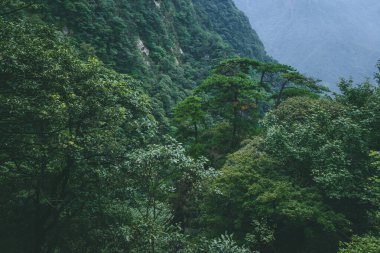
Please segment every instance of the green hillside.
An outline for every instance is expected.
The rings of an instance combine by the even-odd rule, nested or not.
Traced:
[[[3,0],[0,4],[0,252],[9,253],[380,253],[380,61],[373,82],[355,83],[351,80],[341,80],[338,94],[332,93],[316,79],[303,75],[293,67],[279,63],[267,56],[261,42],[245,16],[228,0],[55,0],[39,1]]]
[[[56,28],[74,39],[76,46],[85,55],[95,54],[109,67],[121,73],[126,73],[144,82],[144,89],[155,99],[156,115],[163,119],[177,101],[186,96],[196,83],[205,77],[212,66],[216,64],[219,60],[237,55],[265,60],[269,59],[260,40],[250,26],[248,19],[235,7],[231,0],[219,1],[215,0],[201,1],[177,0],[156,1],[150,0],[132,1],[126,0],[88,1],[50,1],[41,1],[41,8],[33,12],[47,24],[54,24]]]

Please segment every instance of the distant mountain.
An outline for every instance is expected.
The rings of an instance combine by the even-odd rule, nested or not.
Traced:
[[[300,69],[301,71],[324,80],[333,86],[340,77],[347,77],[351,76],[358,81],[368,77],[372,77],[375,70],[375,65],[380,56],[380,1],[376,0],[234,0],[237,6],[248,15],[254,28],[258,33],[270,55],[281,62],[292,65]]]

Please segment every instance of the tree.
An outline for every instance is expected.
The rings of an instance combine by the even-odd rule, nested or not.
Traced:
[[[367,105],[371,97],[375,93],[376,89],[376,87],[375,87],[368,82],[363,83],[358,85],[354,85],[354,81],[351,79],[347,80],[345,79],[341,79],[338,85],[340,90],[340,94],[335,94],[335,96],[336,100],[343,104],[362,109]]]
[[[229,77],[220,75],[213,75],[204,81],[202,85],[198,87],[198,91],[203,91],[207,93],[211,96],[210,100],[208,102],[213,111],[217,111],[217,114],[223,118],[229,121],[232,127],[231,140],[231,147],[234,148],[247,132],[247,128],[252,124],[252,120],[255,120],[254,113],[257,106],[255,99],[259,98],[260,94],[255,88],[256,84],[251,80],[242,75],[240,76]]]
[[[1,216],[0,241],[3,250],[10,252],[53,252],[57,251],[74,252],[100,252],[112,245],[116,248],[122,244],[123,240],[115,241],[127,218],[119,220],[114,218],[126,216],[122,207],[125,196],[118,196],[118,191],[126,186],[115,184],[120,176],[118,168],[125,159],[125,153],[144,144],[155,132],[155,122],[150,115],[148,98],[133,88],[133,80],[104,68],[97,58],[82,62],[64,38],[53,30],[44,26],[0,21],[0,49],[1,53],[0,72],[0,115],[0,179],[1,199],[0,212]]]
[[[254,242],[251,248],[265,252],[329,252],[333,253],[337,251],[339,241],[349,241],[352,232],[360,233],[379,232],[372,228],[378,227],[379,193],[378,183],[380,176],[377,164],[372,165],[369,153],[370,140],[366,125],[356,119],[358,112],[335,101],[302,97],[288,99],[266,116],[263,122],[263,130],[259,137],[245,142],[246,146],[229,156],[218,177],[211,184],[210,190],[205,194],[203,220],[213,233],[219,234],[223,231],[234,233],[241,243]],[[369,117],[362,122],[367,122],[372,118],[367,114],[363,114]]]
[[[130,244],[135,245],[132,249],[132,252],[177,252],[185,245],[181,244],[175,245],[171,237],[176,234],[175,225],[181,226],[184,230],[189,224],[189,214],[186,210],[191,209],[191,200],[197,195],[197,191],[200,186],[201,181],[209,177],[210,173],[205,168],[205,161],[193,159],[185,155],[185,149],[178,144],[171,144],[167,145],[152,145],[136,151],[128,156],[129,162],[125,164],[126,177],[122,179],[129,188],[131,196],[129,204],[139,218],[136,223],[131,229]]]
[[[380,150],[380,127],[379,129],[380,121],[380,90],[378,87],[375,92],[373,94],[369,99],[365,109],[363,110],[365,115],[366,115],[365,120],[361,121],[363,125],[363,127],[367,129],[368,133],[368,136],[370,144],[370,149],[375,150]]]
[[[358,84],[354,84],[353,80],[348,80],[342,79],[339,84],[340,90],[341,90],[340,94],[335,94],[335,99],[349,108],[354,119],[359,122],[363,130],[366,131],[366,138],[369,143],[369,149],[374,150],[380,150],[380,132],[379,128],[380,120],[380,91],[378,85],[374,85],[366,81],[363,83]]]
[[[354,236],[351,242],[347,243],[343,243],[341,248],[338,253],[376,253],[380,252],[380,238],[368,235],[366,236]]]
[[[178,103],[174,109],[174,120],[179,129],[178,128],[178,132],[184,137],[188,136],[187,131],[188,133],[190,128],[191,134],[197,144],[199,140],[199,132],[200,124],[204,123],[206,117],[206,113],[203,108],[202,102],[202,98],[197,96],[189,96],[184,100]]]
[[[258,66],[257,71],[259,72],[260,76],[260,84],[263,85],[269,83],[271,89],[274,85],[279,76],[283,73],[289,72],[294,70],[294,68],[290,66],[276,63],[262,63]]]
[[[232,236],[228,235],[222,235],[221,237],[213,240],[211,242],[208,246],[207,252],[212,253],[217,253],[221,252],[226,253],[254,253],[248,249],[244,247],[241,247],[238,245],[236,243],[232,238]]]
[[[326,87],[319,85],[319,81],[312,78],[307,77],[301,74],[297,71],[293,69],[287,69],[285,72],[281,73],[281,80],[280,86],[278,92],[276,96],[276,106],[278,106],[284,98],[292,97],[297,96],[309,96],[314,97],[319,94],[325,91],[329,91],[330,90]]]
[[[209,110],[218,117],[228,121],[231,127],[230,142],[230,147],[233,148],[247,135],[249,128],[254,127],[254,121],[256,120],[255,113],[257,106],[255,100],[260,97],[260,93],[257,89],[257,84],[245,74],[240,73],[239,75],[229,76],[218,74],[213,74],[208,78],[199,86],[197,88],[195,92],[199,93],[203,92],[207,94],[207,105]]]
[[[273,62],[260,62],[256,60],[245,58],[234,58],[222,61],[215,67],[211,75],[194,90],[195,95],[188,98],[179,104],[174,111],[175,122],[184,139],[188,144],[190,153],[198,155],[205,154],[215,162],[217,161],[222,163],[227,153],[236,150],[241,141],[250,136],[256,134],[259,130],[258,119],[263,116],[270,106],[271,91],[282,81],[278,94],[272,94],[276,99],[276,106],[285,98],[297,96],[305,96],[319,98],[319,93],[325,89],[319,85],[317,80],[300,75],[293,67]],[[207,129],[199,130],[199,121],[207,122]],[[188,141],[194,138],[196,142]]]
[[[290,66],[273,62],[260,62],[252,59],[244,58],[235,58],[220,62],[220,64],[215,68],[214,72],[218,74],[229,76],[239,75],[237,74],[242,73],[250,75],[257,81],[257,88],[268,92],[274,90],[279,83],[278,91],[273,95],[276,99],[276,106],[285,98],[297,96],[306,96],[317,97],[321,92],[329,91],[327,87],[319,85],[320,81],[300,74],[297,70]]]
[[[370,179],[373,183],[371,189],[370,189],[373,193],[376,199],[380,199],[380,152],[378,151],[372,151],[371,150],[370,155],[372,159],[372,166],[373,164],[375,170],[377,170],[377,173],[371,177],[370,178]],[[374,216],[373,227],[375,228],[372,232],[376,233],[380,233],[380,226],[379,228],[380,222],[380,208],[379,205],[376,211],[375,209]]]
[[[317,249],[324,252],[335,252],[339,241],[346,237],[341,236],[350,232],[349,222],[344,216],[336,212],[323,201],[323,196],[313,187],[308,187],[292,182],[286,174],[281,172],[281,167],[267,154],[261,150],[263,140],[257,138],[247,143],[245,147],[230,156],[218,177],[213,181],[209,190],[206,194],[203,206],[204,214],[203,218],[206,227],[211,228],[213,233],[220,233],[224,230],[235,235],[239,242],[247,244],[254,249],[260,252],[316,252]]]
[[[265,124],[266,129],[265,150],[281,164],[284,172],[302,185],[315,186],[328,198],[332,207],[337,211],[344,214],[353,223],[355,231],[366,231],[369,226],[369,214],[378,208],[378,200],[376,193],[372,191],[373,183],[369,178],[377,176],[379,172],[370,164],[369,149],[369,142],[366,129],[358,122],[350,109],[336,102],[324,100],[319,100],[304,98],[296,98],[288,100],[267,116]]]
[[[215,72],[223,75],[232,76],[240,73],[249,74],[253,75],[255,79],[257,79],[260,88],[264,88],[268,92],[274,87],[274,83],[281,73],[284,73],[296,70],[290,66],[277,63],[273,62],[261,62],[256,60],[245,58],[233,58],[220,62],[218,66],[216,67]]]
[[[34,1],[29,1],[29,3],[25,3],[24,1],[3,0],[2,1],[0,4],[1,13],[0,11],[0,17],[6,17],[8,16],[19,12],[32,7],[35,7],[36,5]]]

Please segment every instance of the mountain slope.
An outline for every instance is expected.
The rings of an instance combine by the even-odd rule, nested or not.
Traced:
[[[380,10],[380,2],[373,0],[358,1],[354,0],[310,0],[306,1],[302,0],[234,0],[238,7],[248,15],[253,25],[263,40],[270,55],[282,62],[292,65],[309,74],[322,79],[332,84],[336,83],[339,77],[347,77],[351,76],[358,80],[372,76],[375,69],[375,63],[380,57],[380,34],[376,32],[380,24],[380,19],[377,14]]]
[[[231,0],[221,0],[217,1],[211,0],[193,0],[201,14],[205,13],[208,16],[204,19],[207,20],[206,26],[211,30],[215,31],[227,42],[231,45],[234,50],[234,52],[241,56],[255,58],[263,61],[268,60],[264,47],[257,34],[252,28],[248,19],[243,12],[239,11]]]
[[[163,117],[177,101],[186,95],[208,72],[213,65],[221,59],[238,55],[265,60],[269,59],[266,55],[264,48],[256,33],[252,29],[247,18],[235,6],[232,0],[209,0],[205,1],[195,0],[144,0],[140,1],[120,0],[94,1],[66,1],[50,0],[41,2],[44,8],[39,10],[37,14],[43,21],[56,26],[59,30],[72,37],[85,56],[95,54],[108,66],[122,73],[127,73],[145,82],[145,90],[155,98],[156,116]]]

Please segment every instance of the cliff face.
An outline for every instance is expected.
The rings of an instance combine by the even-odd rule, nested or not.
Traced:
[[[347,77],[352,76],[358,81],[367,76],[371,77],[375,69],[375,63],[380,57],[380,35],[377,31],[380,24],[380,19],[378,15],[380,8],[380,2],[373,0],[358,1],[354,0],[268,0],[234,0],[238,7],[248,15],[254,28],[263,40],[270,55],[282,62],[292,65],[309,74],[315,76],[334,85],[340,76]]]

